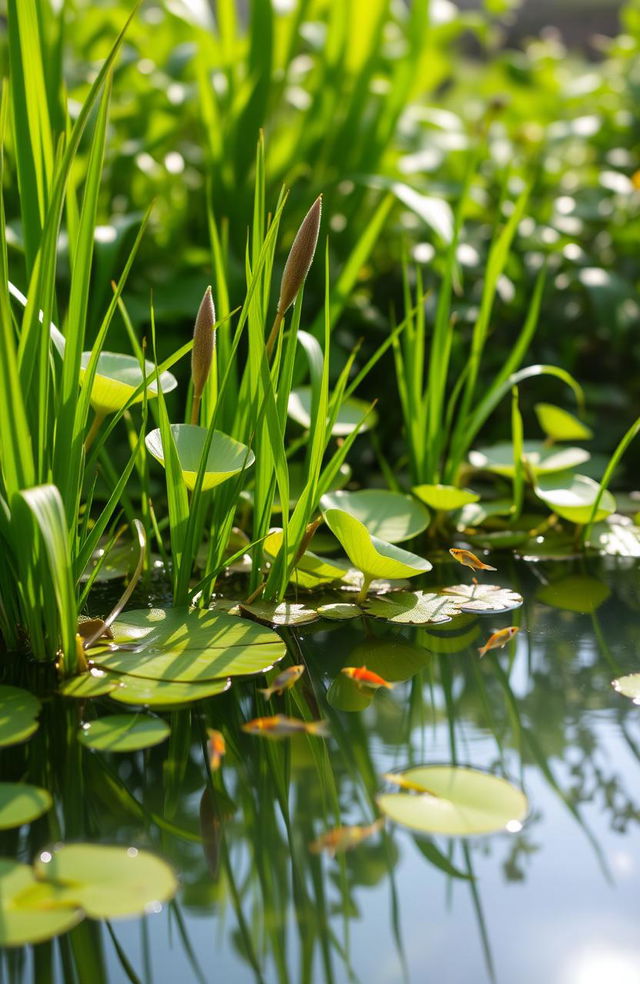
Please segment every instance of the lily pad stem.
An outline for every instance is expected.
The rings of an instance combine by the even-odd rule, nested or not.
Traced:
[[[362,587],[356,598],[356,604],[362,604],[366,599],[369,588],[373,580],[373,576],[367,576],[363,571],[363,582]]]
[[[105,414],[102,414],[96,411],[92,424],[85,438],[84,445],[85,454],[87,453],[91,446],[100,428],[105,417]]]

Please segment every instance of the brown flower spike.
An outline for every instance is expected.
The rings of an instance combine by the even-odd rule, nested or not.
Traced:
[[[191,424],[197,424],[199,414],[201,398],[212,364],[215,342],[215,310],[212,298],[212,289],[210,285],[206,290],[199,308],[195,323],[192,353],[192,362],[193,398],[191,420]]]

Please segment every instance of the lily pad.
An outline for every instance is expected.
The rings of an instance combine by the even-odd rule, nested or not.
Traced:
[[[78,737],[80,743],[92,749],[114,752],[129,752],[153,746],[162,742],[169,736],[170,730],[169,725],[160,718],[148,717],[131,714],[119,714],[105,717],[83,724]]]
[[[405,578],[383,578],[374,578],[369,584],[369,591],[376,594],[384,594],[399,591],[409,590],[410,586],[410,582]],[[345,574],[342,582],[340,586],[340,590],[346,592],[361,591],[364,584],[364,578],[363,573],[355,568],[349,568]]]
[[[599,522],[592,527],[589,541],[591,546],[608,555],[613,556],[632,558],[640,557],[640,527],[631,523]]]
[[[250,604],[241,603],[240,607],[242,611],[247,612],[260,622],[272,625],[298,625],[316,621],[318,617],[317,611],[306,607],[301,604],[290,602],[281,602],[257,601]]]
[[[432,485],[424,484],[412,488],[412,493],[429,506],[438,511],[451,511],[459,509],[468,504],[478,502],[481,497],[471,490],[448,485],[438,484]]]
[[[108,846],[77,843],[56,846],[41,853],[34,866],[37,877],[63,888],[66,900],[81,906],[89,917],[100,919],[137,915],[156,910],[160,904],[172,898],[177,889],[177,880],[171,868],[162,860],[150,853],[133,847]]]
[[[564,474],[549,478],[540,479],[535,488],[535,493],[551,510],[570,522],[582,525],[590,520],[592,510],[600,489],[599,483],[584,475]],[[595,520],[600,521],[616,510],[615,500],[609,491],[605,490],[600,500]]]
[[[151,679],[182,682],[208,681],[223,677],[252,674],[265,671],[285,655],[286,646],[274,632],[253,622],[225,614],[203,610],[189,611],[175,608],[130,611],[113,623],[114,644],[135,645],[135,650],[107,651],[93,650],[89,655],[93,662],[112,671]]]
[[[489,520],[499,517],[509,516],[512,512],[513,502],[509,499],[498,499],[496,500],[481,501],[476,503],[470,503],[462,508],[457,521],[457,529],[463,530],[469,527],[477,527],[482,525]]]
[[[534,407],[540,426],[547,436],[555,441],[571,441],[590,440],[593,436],[592,431],[587,427],[575,416],[562,408],[546,403],[538,403]]]
[[[418,591],[397,593],[391,597],[369,598],[362,604],[367,614],[393,622],[403,624],[420,625],[450,621],[453,616],[460,614],[460,610],[455,601],[441,594]]]
[[[359,687],[356,681],[339,672],[330,685],[326,695],[328,704],[335,709],[344,712],[359,712],[367,708],[371,704],[376,691]]]
[[[147,706],[161,708],[172,707],[215,696],[229,689],[231,682],[229,678],[200,682],[177,682],[114,674],[113,678],[119,681],[116,689],[110,693],[110,698],[118,703],[129,706]]]
[[[541,475],[575,468],[589,459],[590,455],[588,451],[577,447],[559,448],[534,441],[523,441],[523,456],[533,474]],[[514,478],[513,446],[511,442],[501,442],[490,447],[470,451],[469,460],[475,469],[488,471],[511,478]]]
[[[333,436],[343,437],[352,433],[360,423],[366,417],[360,428],[361,432],[371,429],[377,424],[377,413],[364,401],[350,397],[341,406],[331,432]],[[312,394],[311,387],[306,386],[296,388],[290,392],[288,404],[288,415],[305,429],[309,429],[311,422],[311,410]]]
[[[476,613],[495,614],[520,607],[523,602],[522,596],[513,590],[495,585],[477,584],[459,584],[442,589],[442,593],[451,597],[459,611],[466,613]]]
[[[454,836],[466,836],[491,833],[502,830],[519,830],[528,812],[528,801],[523,792],[505,779],[471,768],[451,766],[424,766],[407,769],[396,776],[410,785],[410,791],[380,794],[376,799],[380,810],[395,822],[426,833]]]
[[[58,893],[53,886],[43,885],[37,881],[30,866],[2,858],[0,862],[0,946],[11,947],[41,942],[66,932],[83,919],[84,913],[78,906],[57,902]]]
[[[37,718],[41,708],[41,702],[33,695],[24,689],[7,685],[0,685],[0,747],[21,743],[30,737],[38,728]]]
[[[640,704],[640,673],[633,673],[618,678],[612,681],[612,685],[616,691],[627,697],[631,698],[635,704]]]
[[[339,491],[325,494],[320,501],[320,506],[323,512],[336,509],[344,511],[364,525],[370,534],[390,543],[398,543],[416,536],[427,528],[430,520],[429,512],[425,507],[410,496],[386,490],[363,490],[355,492]]]
[[[81,699],[91,698],[108,694],[119,685],[118,678],[94,667],[90,671],[64,681],[59,688],[59,693],[66,697]]]
[[[606,584],[588,575],[576,574],[564,577],[538,588],[536,595],[537,600],[554,608],[579,613],[592,614],[610,597],[610,589]]]
[[[18,783],[0,782],[0,829],[10,829],[32,821],[49,810],[52,805],[52,798],[47,790],[25,783]]]
[[[97,367],[91,393],[91,403],[96,413],[106,415],[120,410],[146,378],[150,380],[146,386],[147,398],[157,397],[158,392],[157,381],[151,378],[157,367],[151,362],[145,359],[145,376],[136,357],[123,354],[102,351],[98,358]],[[160,386],[163,393],[171,392],[177,385],[177,379],[169,372],[165,371],[159,376]],[[91,356],[91,352],[83,352],[81,359],[81,381]],[[142,390],[133,402],[137,403],[143,400]]]
[[[202,486],[203,491],[214,488],[253,464],[255,460],[253,452],[244,445],[219,431],[214,431],[209,450]],[[186,424],[172,424],[171,429],[176,446],[184,482],[188,489],[193,490],[195,486],[201,459],[208,433],[207,429],[196,425]],[[164,453],[160,429],[155,429],[146,435],[145,442],[151,455],[164,466]]]
[[[291,581],[304,588],[313,588],[339,580],[343,577],[347,569],[345,565],[319,556],[311,551],[305,551],[291,576]],[[275,558],[278,554],[281,548],[283,540],[283,531],[279,529],[272,529],[264,541],[263,547],[266,554]]]
[[[401,578],[412,577],[432,569],[432,565],[427,560],[371,535],[361,521],[340,509],[329,509],[324,514],[326,522],[345,550],[350,560],[365,576],[365,582],[377,577],[390,578]]]
[[[423,669],[428,659],[428,655],[422,647],[413,645],[396,637],[371,639],[354,647],[345,659],[345,665],[358,666],[365,665],[370,670],[378,674],[391,683],[406,681]],[[376,694],[375,689],[361,687],[352,678],[338,672],[327,693],[327,699],[330,705],[339,710],[350,712],[363,710],[369,705]]]
[[[319,606],[316,610],[321,617],[331,620],[349,620],[362,616],[362,610],[358,605],[342,602],[328,603]]]

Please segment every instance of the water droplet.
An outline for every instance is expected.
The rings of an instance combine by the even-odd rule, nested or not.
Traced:
[[[506,830],[511,833],[517,833],[522,830],[523,825],[520,821],[516,820],[509,820],[506,825]]]
[[[52,859],[52,855],[51,853],[47,851],[43,851],[40,856],[40,861],[43,863],[49,863]]]
[[[131,847],[127,849],[127,856],[131,858],[137,857],[139,852],[137,851],[139,850],[133,847]]]

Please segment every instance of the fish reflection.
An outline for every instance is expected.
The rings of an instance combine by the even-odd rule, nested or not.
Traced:
[[[381,817],[372,823],[365,826],[359,825],[341,826],[321,835],[309,844],[309,850],[313,853],[320,853],[324,850],[332,856],[337,853],[351,850],[378,831],[384,826],[385,819]]]

